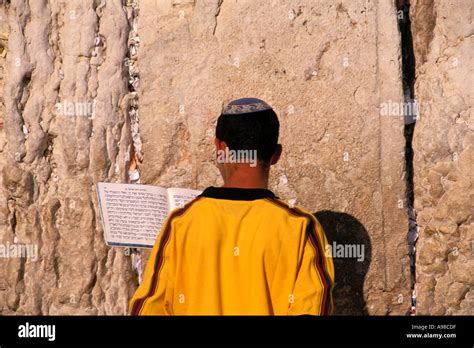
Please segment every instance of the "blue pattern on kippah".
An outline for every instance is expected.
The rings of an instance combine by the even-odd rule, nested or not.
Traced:
[[[251,113],[268,110],[272,110],[271,106],[262,100],[255,98],[242,98],[233,101],[228,104],[224,109],[225,110],[221,113],[225,115],[240,114],[244,114]]]

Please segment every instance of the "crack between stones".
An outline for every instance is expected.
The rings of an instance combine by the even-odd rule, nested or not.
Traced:
[[[416,221],[416,212],[414,208],[413,156],[414,156],[412,144],[414,131],[418,114],[417,113],[404,115],[405,124],[404,128],[405,146],[405,166],[406,174],[405,176],[407,211],[409,219],[407,237],[407,245],[410,262],[410,281],[411,303],[410,315],[416,315],[416,243],[418,236],[418,227]],[[410,0],[397,0],[397,15],[399,28],[401,39],[403,88],[404,100],[404,105],[417,105],[414,88],[416,76],[416,64],[414,50],[414,42],[412,34],[412,29],[410,17]]]
[[[127,168],[129,183],[140,183],[140,165],[143,160],[142,143],[139,127],[139,99],[138,92],[140,77],[138,62],[138,51],[140,43],[140,39],[138,33],[138,27],[139,5],[138,0],[127,0],[125,7],[130,25],[128,44],[128,54],[125,63],[128,68],[129,80],[128,86],[129,90],[128,115],[130,123],[130,131],[132,139],[132,143],[130,149],[127,153]],[[142,252],[135,248],[126,248],[124,251],[125,256],[130,256],[132,269],[136,274],[140,284],[143,276],[143,271]]]
[[[138,24],[139,6],[137,0],[127,0],[126,9],[130,25],[128,44],[128,55],[125,62],[129,75],[129,81],[128,85],[129,91],[129,104],[128,113],[130,120],[130,125],[132,140],[130,162],[135,163],[137,172],[139,172],[139,165],[143,159],[141,135],[139,129],[139,102],[138,91],[140,79],[139,69],[137,60],[138,56],[138,51],[140,43],[140,39],[138,33]]]

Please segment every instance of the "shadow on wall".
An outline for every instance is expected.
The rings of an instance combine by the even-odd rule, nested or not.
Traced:
[[[334,309],[334,315],[368,315],[366,304],[363,291],[364,282],[371,260],[371,242],[365,227],[355,218],[349,214],[330,211],[321,211],[314,214],[322,226],[326,234],[332,252],[335,270],[335,284],[333,293]]]

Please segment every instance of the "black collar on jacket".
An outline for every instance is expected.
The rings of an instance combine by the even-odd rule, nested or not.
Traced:
[[[231,200],[240,200],[249,201],[266,198],[277,198],[272,191],[267,189],[257,188],[250,188],[218,187],[212,187],[212,186],[205,189],[199,197],[205,197],[218,199]]]

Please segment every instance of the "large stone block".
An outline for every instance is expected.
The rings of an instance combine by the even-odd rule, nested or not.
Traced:
[[[4,121],[4,128],[0,130],[0,245],[32,246],[30,257],[13,257],[0,259],[0,314],[126,314],[128,299],[133,291],[134,277],[129,260],[121,250],[107,248],[103,240],[95,192],[95,182],[100,181],[122,181],[126,178],[125,164],[127,149],[130,143],[127,98],[129,92],[126,67],[123,62],[128,53],[127,45],[129,26],[126,8],[117,1],[109,1],[106,5],[93,1],[19,1],[2,2],[1,28],[6,32],[6,56],[0,60],[4,74],[2,85],[4,107],[1,117]]]
[[[336,259],[336,313],[357,314],[405,314],[409,308],[409,269],[406,240],[408,224],[405,207],[403,118],[380,116],[379,108],[382,103],[402,101],[399,34],[397,28],[396,11],[391,1],[345,1],[338,3],[323,1],[158,1],[141,1],[139,28],[141,43],[139,62],[141,78],[139,91],[140,105],[140,130],[143,142],[142,182],[164,186],[182,186],[202,188],[221,183],[214,161],[213,142],[215,122],[224,103],[235,98],[250,96],[264,99],[275,108],[281,123],[281,141],[285,151],[271,178],[271,188],[283,199],[297,199],[297,203],[318,214],[331,241],[365,245],[365,261],[360,263],[352,259]]]
[[[420,227],[420,236],[417,245],[417,285],[418,313],[443,315],[454,314],[474,314],[474,304],[472,288],[474,281],[473,239],[474,235],[474,114],[472,108],[474,100],[472,84],[474,60],[473,55],[474,44],[473,25],[474,4],[470,1],[417,1],[413,2],[411,10],[413,23],[418,23],[413,28],[417,76],[415,95],[420,104],[420,119],[417,123],[414,135],[414,162],[415,206],[418,211],[418,223]]]

